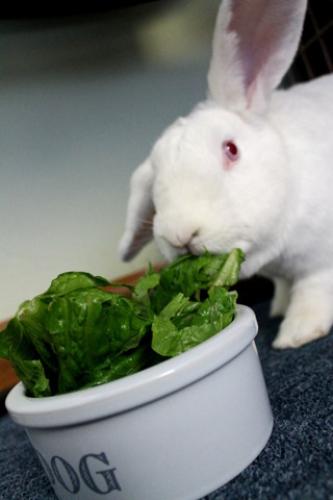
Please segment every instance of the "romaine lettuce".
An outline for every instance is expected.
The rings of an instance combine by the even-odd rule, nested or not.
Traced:
[[[199,344],[227,326],[234,318],[237,294],[229,290],[237,281],[244,255],[238,248],[228,254],[214,255],[207,252],[198,257],[190,255],[182,256],[159,272],[154,271],[151,267],[132,289],[130,299],[113,292],[109,282],[103,278],[80,272],[67,272],[54,279],[46,292],[22,304],[14,317],[0,335],[0,356],[9,359],[26,388],[27,395],[34,397],[50,396],[105,383],[136,372],[170,357],[175,356]]]

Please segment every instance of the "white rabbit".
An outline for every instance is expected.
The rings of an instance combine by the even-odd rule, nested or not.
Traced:
[[[163,254],[169,259],[189,251],[198,255],[206,249],[216,253],[239,247],[247,254],[241,275],[246,278],[258,272],[273,279],[277,287],[272,306],[272,314],[286,314],[273,346],[279,348],[296,347],[327,334],[333,321],[333,76],[325,76],[308,83],[296,85],[288,90],[275,90],[294,58],[300,39],[306,8],[306,0],[225,0],[220,7],[213,42],[213,53],[208,76],[209,94],[207,100],[196,107],[187,117],[179,119],[164,132],[153,148],[149,158],[133,173],[125,233],[119,246],[122,259],[131,259],[153,235]]]

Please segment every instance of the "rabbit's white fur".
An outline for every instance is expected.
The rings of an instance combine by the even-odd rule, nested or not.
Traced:
[[[133,174],[125,233],[119,249],[124,260],[133,257],[153,235],[163,254],[169,259],[189,251],[197,255],[207,249],[213,252],[227,251],[235,247],[241,247],[246,254],[241,276],[248,277],[259,272],[274,279],[277,290],[272,305],[272,314],[286,314],[274,344],[277,348],[296,347],[327,334],[333,322],[333,203],[332,198],[333,176],[333,80],[331,76],[322,77],[309,83],[297,85],[288,90],[274,91],[294,57],[300,38],[306,7],[306,0],[225,0],[220,8],[213,43],[213,55],[208,78],[209,98],[198,106],[185,118],[181,118],[168,128],[154,146],[150,156]],[[226,158],[221,145],[227,141],[234,141],[240,150],[239,160],[231,162]]]

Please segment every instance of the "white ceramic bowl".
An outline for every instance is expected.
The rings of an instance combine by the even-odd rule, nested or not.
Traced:
[[[253,340],[257,332],[257,325],[254,313],[246,306],[238,306],[236,317],[232,324],[211,339],[183,354],[131,376],[97,387],[54,397],[35,399],[26,397],[21,382],[10,392],[6,401],[7,409],[15,421],[24,426],[58,497],[64,499],[91,500],[101,498],[116,500],[196,500],[227,482],[250,464],[265,446],[271,433],[273,420],[258,354]]]

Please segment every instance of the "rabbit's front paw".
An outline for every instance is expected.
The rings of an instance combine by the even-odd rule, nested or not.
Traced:
[[[309,314],[310,310],[305,310],[303,311],[299,311],[299,314],[288,315],[282,323],[278,334],[272,345],[277,349],[296,348],[322,337],[328,334],[329,329],[318,321],[318,317],[314,314]]]
[[[309,331],[295,331],[283,328],[280,331],[273,343],[273,347],[277,349],[297,348],[312,341],[327,335],[328,332],[323,330],[319,328]]]
[[[333,323],[333,315],[331,282],[324,283],[323,279],[311,276],[302,282],[297,283],[293,286],[287,313],[284,320],[281,325],[277,336],[273,343],[273,347],[279,349],[292,348],[296,348],[327,335]]]

